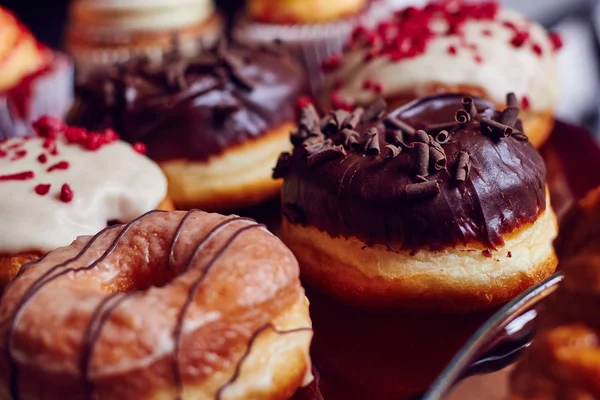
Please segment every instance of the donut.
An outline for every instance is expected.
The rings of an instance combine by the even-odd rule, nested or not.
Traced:
[[[360,27],[355,30],[344,51],[329,58],[322,66],[328,72],[322,101],[338,107],[368,104],[381,94],[393,105],[400,105],[421,96],[438,93],[466,93],[488,99],[502,110],[506,92],[515,92],[522,106],[521,120],[532,143],[539,148],[553,129],[553,111],[557,104],[558,82],[556,52],[562,45],[559,35],[547,33],[539,24],[513,11],[504,9],[495,1],[472,3],[456,1],[452,2],[434,2],[422,7],[410,7],[399,11],[373,29]]]
[[[556,242],[556,247],[560,262],[559,267],[565,278],[557,290],[541,302],[535,322],[535,336],[532,344],[524,353],[511,376],[510,383],[511,400],[556,399],[592,399],[600,397],[600,386],[597,381],[600,368],[600,346],[598,340],[600,334],[596,307],[600,298],[600,190],[598,187],[577,204],[561,224],[561,232]]]
[[[298,264],[291,252],[261,225],[246,218],[194,211],[152,211],[127,224],[106,228],[95,236],[81,236],[69,246],[51,252],[44,258],[25,267],[7,288],[0,303],[0,347],[6,356],[0,363],[0,381],[2,392],[14,399],[205,399],[290,398],[297,388],[311,380],[311,365],[308,351],[312,333],[307,301],[298,278]]]
[[[148,211],[157,208],[172,209],[172,205],[167,197],[167,181],[159,167],[128,144],[118,140],[118,136],[114,131],[90,132],[80,128],[68,127],[60,120],[45,116],[33,125],[40,135],[3,140],[0,144],[0,288],[6,284],[25,263],[32,261],[55,249],[68,245],[79,235],[94,234],[112,221],[128,222]]]
[[[548,199],[544,161],[523,133],[514,93],[507,96],[508,108],[500,113],[488,100],[456,94],[442,94],[421,98],[389,112],[382,97],[365,109],[335,110],[321,118],[312,104],[303,109],[299,129],[290,136],[295,146],[292,153],[282,153],[274,171],[274,177],[283,177],[282,200],[282,238],[299,260],[303,277],[310,286],[353,306],[378,311],[394,310],[455,313],[482,310],[502,303],[551,274],[557,263],[551,243],[557,231],[556,220]]]
[[[254,48],[235,44],[228,45],[223,39],[218,46],[193,59],[186,59],[176,52],[164,62],[156,64],[138,60],[114,71],[94,73],[81,77],[82,82],[76,90],[78,99],[68,119],[71,123],[96,130],[110,128],[117,130],[126,141],[145,143],[150,157],[159,163],[169,180],[169,195],[178,206],[184,208],[196,207],[209,211],[238,209],[257,204],[278,194],[282,183],[271,179],[271,169],[280,152],[289,149],[289,132],[294,128],[297,98],[304,92],[305,80],[299,66],[275,47]]]
[[[326,2],[318,0],[250,0],[247,4],[247,12],[250,18],[257,21],[269,23],[281,23],[285,24],[304,23],[320,23],[338,20],[348,17],[357,15],[366,8],[369,2],[368,0],[350,0],[332,1]]]
[[[142,55],[160,59],[164,52],[169,51],[175,39],[186,53],[193,53],[201,46],[214,44],[221,35],[224,24],[212,0],[141,0],[124,2],[120,0],[77,0],[71,3],[69,13],[69,24],[66,33],[66,47],[78,63],[78,67],[95,68],[125,62],[131,58]]]

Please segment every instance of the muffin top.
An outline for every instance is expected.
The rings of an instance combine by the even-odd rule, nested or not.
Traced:
[[[360,27],[355,30],[343,53],[332,56],[322,67],[328,72],[324,100],[333,102],[334,106],[367,104],[380,94],[398,104],[407,98],[411,99],[415,96],[443,92],[467,92],[492,100],[497,107],[502,106],[506,92],[515,92],[525,110],[543,111],[553,108],[557,101],[558,81],[555,52],[561,45],[560,38],[554,34],[549,34],[538,24],[527,18],[509,10],[502,9],[497,2],[491,1],[476,3],[455,2],[433,2],[422,8],[412,7],[399,11],[372,29]]]
[[[311,104],[303,109],[299,130],[292,134],[293,152],[282,154],[274,171],[274,177],[284,177],[283,213],[291,222],[313,226],[334,236],[356,237],[369,244],[381,244],[396,248],[415,250],[426,248],[436,250],[467,243],[478,243],[488,249],[494,249],[504,244],[503,236],[534,222],[546,207],[545,179],[547,170],[541,157],[522,132],[516,97],[512,94],[507,97],[508,107],[499,113],[489,101],[456,94],[443,94],[420,99],[387,113],[384,100],[380,99],[366,109],[357,108],[350,112],[338,109],[320,119]]]
[[[370,0],[338,0],[334,1],[312,0],[249,0],[247,3],[247,11],[250,18],[254,20],[267,23],[290,24],[317,23],[324,23],[354,16],[360,13],[368,4]]]
[[[95,130],[109,128],[117,130],[125,141],[146,143],[150,157],[158,161],[176,159],[207,160],[231,147],[261,136],[278,127],[294,120],[296,100],[304,91],[306,82],[302,68],[275,46],[257,48],[227,43],[223,39],[218,45],[194,58],[186,58],[175,50],[159,63],[140,58],[111,69],[81,74],[76,85],[76,103],[68,118],[70,123]]]

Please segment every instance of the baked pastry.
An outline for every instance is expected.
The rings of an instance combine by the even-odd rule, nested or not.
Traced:
[[[184,53],[195,54],[200,47],[213,45],[222,34],[223,22],[216,10],[212,0],[132,0],[128,1],[116,0],[76,0],[70,6],[70,22],[67,32],[67,48],[75,59],[79,67],[88,67],[125,62],[132,57],[142,55],[157,59],[161,59],[165,52],[170,50],[175,41]]]
[[[73,66],[67,57],[51,50],[39,43],[27,28],[9,11],[0,6],[0,139],[27,134],[32,122],[44,114],[62,118],[71,105],[73,97]]]
[[[312,332],[307,301],[298,278],[298,264],[290,251],[261,225],[245,218],[206,213],[195,210],[188,212],[150,212],[126,225],[109,227],[96,235],[80,237],[69,246],[52,252],[43,259],[25,268],[6,290],[0,303],[0,347],[6,356],[0,367],[0,383],[3,392],[15,399],[210,399],[285,399],[291,397],[297,388],[311,381],[309,348]]]
[[[234,209],[253,205],[278,194],[281,183],[271,180],[271,169],[280,152],[289,149],[289,131],[295,128],[296,102],[305,89],[305,79],[299,66],[288,57],[278,52],[276,47],[257,49],[236,44],[228,45],[222,40],[218,46],[193,59],[188,59],[175,52],[162,63],[153,63],[142,59],[136,60],[123,67],[82,76],[76,91],[77,101],[69,117],[70,123],[96,130],[112,128],[118,131],[123,139],[130,142],[143,142],[147,147],[149,156],[160,164],[168,178],[170,198],[179,206],[184,208],[197,207],[208,211]]]
[[[548,34],[540,25],[513,11],[504,9],[495,1],[475,3],[454,1],[450,2],[434,2],[422,8],[406,8],[372,29],[361,27],[356,29],[342,54],[333,55],[322,65],[328,72],[322,98],[324,104],[332,103],[337,108],[368,104],[381,94],[393,105],[403,104],[420,96],[444,92],[465,93],[486,98],[494,103],[497,108],[502,108],[505,94],[510,91],[515,93],[522,106],[521,120],[532,143],[537,146],[542,144],[553,128],[553,111],[557,103],[558,87],[556,52],[561,46],[560,38],[555,34]]]
[[[247,3],[247,12],[250,18],[257,21],[271,23],[313,23],[333,21],[356,15],[365,9],[368,4],[368,0],[344,0],[332,2],[325,2],[317,0],[249,0]]]
[[[134,150],[143,150],[140,145],[134,147],[119,141],[113,130],[95,133],[64,125],[60,120],[46,117],[36,122],[35,127],[40,136],[10,139],[0,142],[0,289],[6,284],[25,263],[32,261],[57,248],[67,245],[79,235],[92,234],[105,227],[109,221],[130,221],[143,213],[156,208],[173,209],[167,197],[166,179],[156,164]]]
[[[347,303],[368,309],[423,311],[464,312],[484,309],[502,303],[551,274],[557,263],[551,243],[557,231],[555,216],[547,199],[545,163],[523,133],[514,94],[508,96],[508,109],[499,113],[489,101],[456,94],[445,94],[422,98],[387,113],[385,103],[381,98],[366,109],[357,108],[350,112],[339,109],[320,119],[312,105],[304,108],[299,130],[293,133],[294,152],[281,154],[273,177],[283,177],[282,202],[283,221],[281,237],[299,260],[303,276],[310,285]]]
[[[518,364],[511,378],[512,400],[593,399],[600,397],[599,374],[600,368],[599,326],[596,308],[600,292],[600,188],[593,191],[573,209],[561,226],[561,232],[556,244],[556,249],[560,259],[560,270],[564,275],[564,280],[556,291],[543,301],[538,311],[535,339]]]

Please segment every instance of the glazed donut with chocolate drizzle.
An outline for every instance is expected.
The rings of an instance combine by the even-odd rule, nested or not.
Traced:
[[[356,108],[351,112],[336,110],[320,119],[312,104],[303,109],[299,131],[292,133],[293,153],[282,153],[273,175],[284,178],[282,238],[299,259],[303,276],[311,285],[344,301],[364,308],[462,312],[487,308],[502,303],[551,274],[557,265],[551,243],[557,231],[555,216],[548,201],[545,164],[522,130],[515,94],[507,96],[507,108],[499,113],[489,101],[456,94],[446,94],[422,98],[387,113],[385,103],[381,98],[366,109]]]
[[[0,304],[0,348],[5,356],[0,363],[1,397],[16,399],[278,399],[287,398],[312,378],[308,351],[312,333],[307,301],[298,278],[298,264],[291,252],[262,226],[246,218],[213,214],[193,210],[189,212],[150,212],[127,224],[107,228],[96,235],[80,237],[69,246],[49,253],[46,257],[23,268],[5,291]]]
[[[562,44],[559,35],[546,32],[542,26],[511,10],[503,9],[497,1],[473,2],[460,1],[432,2],[424,7],[407,7],[370,30],[362,27],[355,30],[343,53],[332,56],[323,66],[328,73],[324,98],[331,100],[336,108],[346,105],[366,105],[381,93],[392,105],[401,105],[420,96],[437,93],[465,93],[486,98],[502,110],[505,94],[512,91],[516,94],[523,108],[521,118],[531,142],[537,147],[545,141],[554,126],[553,112],[558,100],[558,79],[556,53]]]

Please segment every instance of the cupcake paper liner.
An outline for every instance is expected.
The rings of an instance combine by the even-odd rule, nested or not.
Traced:
[[[67,56],[55,52],[48,67],[24,78],[19,84],[4,93],[0,94],[0,139],[24,136],[31,133],[31,124],[41,116],[48,115],[63,119],[73,102],[74,70],[73,64]]]

